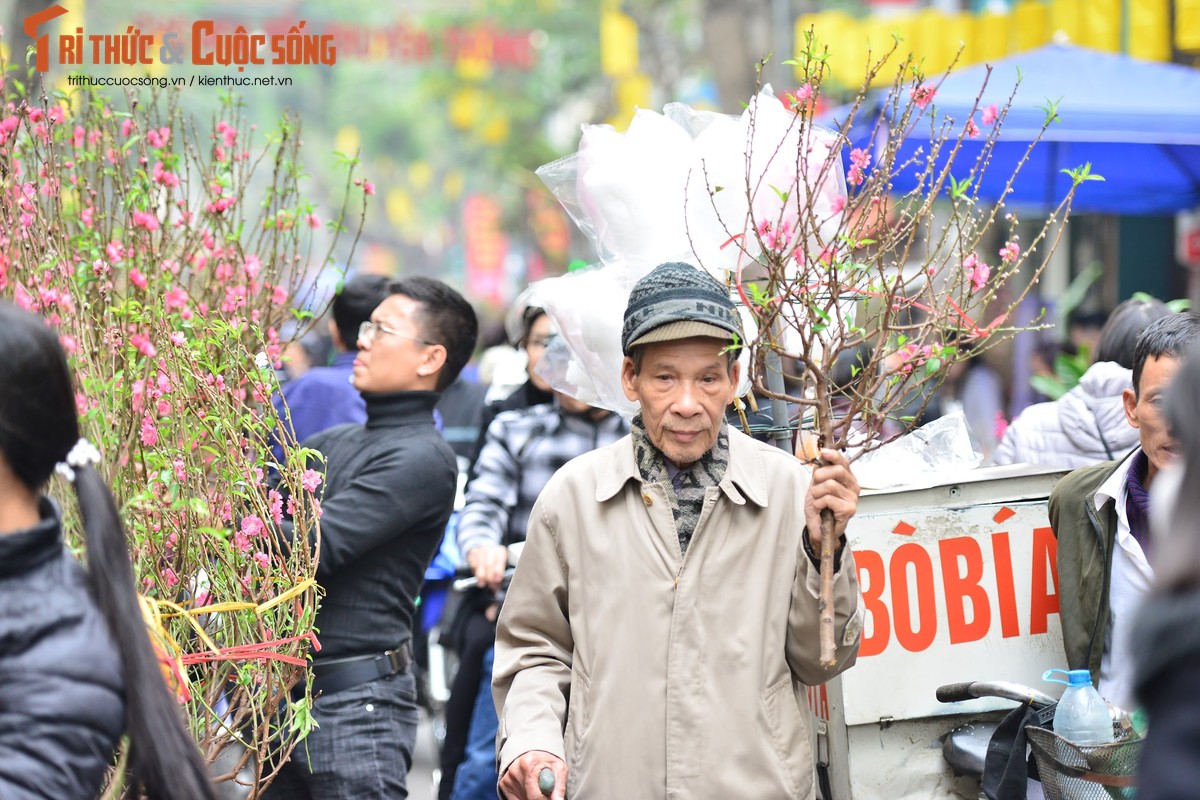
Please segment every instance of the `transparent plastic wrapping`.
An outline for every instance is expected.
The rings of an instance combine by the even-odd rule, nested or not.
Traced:
[[[559,334],[535,369],[554,389],[591,405],[608,409],[629,418],[638,412],[637,405],[626,398],[621,382],[621,334],[625,307],[633,286],[654,264],[635,267],[626,261],[603,267],[593,267],[537,282],[531,286],[530,299],[552,316]],[[749,392],[749,353],[743,348],[740,356],[741,372],[738,394]],[[749,314],[739,309],[747,338],[753,338],[755,329]]]
[[[752,224],[759,220],[794,228],[801,207],[818,220],[827,220],[831,237],[847,192],[842,169],[824,169],[827,161],[838,158],[836,133],[806,123],[777,100],[767,86],[739,117],[693,109],[683,104],[669,104],[662,114],[640,108],[624,134],[606,125],[584,126],[578,152],[540,167],[536,172],[595,248],[599,263],[590,269],[540,281],[530,291],[556,322],[566,351],[549,352],[538,370],[555,388],[578,399],[627,414],[633,409],[620,386],[620,330],[629,291],[636,280],[664,261],[684,261],[704,269],[727,285],[758,252]],[[748,391],[748,356],[744,356],[740,394]],[[747,341],[754,339],[754,331],[746,330]],[[793,199],[781,204],[781,194]]]
[[[962,411],[954,411],[922,426],[905,435],[862,456],[854,462],[853,470],[862,488],[885,488],[899,485],[932,484],[944,478],[960,477],[964,471],[978,467],[985,457],[974,442]]]
[[[633,285],[645,273],[622,263],[601,268],[594,267],[539,281],[531,286],[531,296],[554,320],[558,334],[538,364],[537,371],[554,389],[591,405],[608,409],[629,417],[636,413],[636,406],[625,397],[620,378],[622,360],[621,335],[623,312]]]

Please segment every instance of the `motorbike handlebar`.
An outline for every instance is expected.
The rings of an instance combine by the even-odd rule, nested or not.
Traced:
[[[936,690],[935,695],[938,701],[945,703],[960,702],[977,698],[996,697],[1010,700],[1037,708],[1044,708],[1057,702],[1054,698],[1034,689],[1015,683],[999,681],[976,681],[944,685]]]
[[[472,575],[468,577],[455,580],[452,584],[452,589],[457,592],[463,592],[467,590],[478,586],[478,580]],[[503,587],[508,585],[516,569],[509,567],[504,573],[501,585]]]
[[[975,699],[976,695],[971,690],[974,682],[962,682],[939,687],[936,691],[936,698],[939,702],[946,703],[951,703],[962,702],[968,700]]]

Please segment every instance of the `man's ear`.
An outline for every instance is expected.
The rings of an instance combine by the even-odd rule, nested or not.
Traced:
[[[417,374],[422,377],[427,377],[435,375],[442,369],[446,362],[447,358],[447,351],[444,345],[437,344],[429,347],[425,352],[421,362],[417,368]]]
[[[1122,399],[1125,416],[1129,425],[1136,429],[1140,427],[1136,409],[1137,403],[1137,398],[1133,388],[1127,388],[1122,390]]]
[[[738,388],[740,381],[740,375],[741,361],[735,359],[732,365],[732,369],[730,374],[731,378],[731,384],[730,393],[726,405],[731,404],[738,395]],[[734,358],[733,354],[728,354],[727,358]]]
[[[627,356],[623,358],[621,375],[622,387],[627,398],[632,402],[639,402],[640,396],[636,386],[636,375],[632,358]]]

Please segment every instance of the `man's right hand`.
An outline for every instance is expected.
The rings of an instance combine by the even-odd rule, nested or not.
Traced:
[[[568,769],[567,764],[550,752],[534,750],[524,753],[511,763],[500,780],[499,785],[502,795],[510,800],[543,800],[547,797],[538,786],[539,775],[544,768],[548,767],[553,770],[555,777],[555,788],[549,796],[550,800],[565,800]]]
[[[480,586],[495,591],[499,589],[508,563],[508,550],[506,546],[488,544],[472,548],[467,554],[467,562]]]

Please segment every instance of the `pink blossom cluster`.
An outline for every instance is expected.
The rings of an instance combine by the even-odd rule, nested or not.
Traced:
[[[792,239],[792,225],[790,221],[784,220],[776,227],[768,220],[762,220],[757,227],[758,236],[763,245],[769,252],[782,253],[788,249]]]
[[[927,108],[936,94],[936,87],[926,84],[921,84],[910,89],[910,98],[916,105],[922,109]]]
[[[980,291],[985,287],[990,276],[991,267],[972,253],[963,258],[962,267],[965,275],[975,292]]]
[[[864,180],[865,171],[870,162],[871,157],[868,151],[861,148],[855,148],[851,150],[850,156],[851,166],[847,173],[847,183],[852,186],[858,186],[862,184]]]

